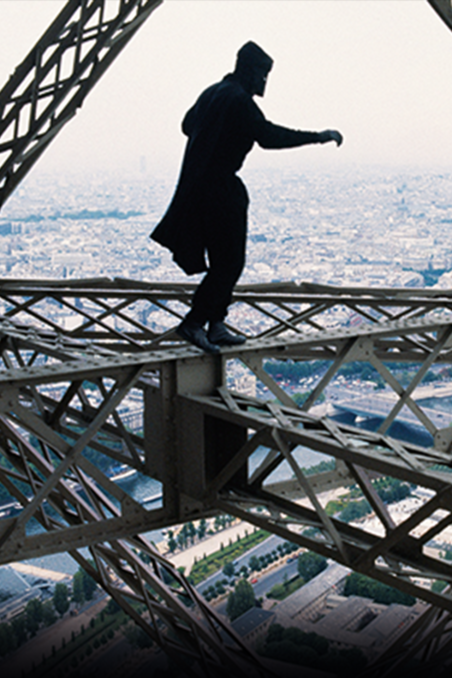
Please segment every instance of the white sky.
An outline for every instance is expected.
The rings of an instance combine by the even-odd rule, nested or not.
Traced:
[[[425,0],[166,0],[154,12],[90,94],[78,114],[59,135],[33,170],[109,169],[113,167],[128,172],[138,170],[140,156],[146,156],[148,171],[178,171],[185,141],[179,127],[183,115],[203,89],[233,69],[237,49],[250,38],[260,44],[275,60],[264,99],[256,98],[269,120],[299,129],[320,130],[329,127],[340,129],[346,140],[340,150],[333,145],[281,151],[262,151],[254,147],[246,166],[296,164],[303,168],[315,165],[337,167],[364,164],[435,166],[452,167],[452,34]],[[64,4],[59,0],[0,0],[0,86],[4,82]]]

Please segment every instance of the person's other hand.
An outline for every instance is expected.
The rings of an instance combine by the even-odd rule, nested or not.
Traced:
[[[343,137],[339,131],[335,130],[329,130],[331,136],[331,140],[335,141],[338,147],[341,145],[343,141]]]
[[[343,143],[343,137],[340,132],[336,130],[332,130],[328,129],[320,133],[321,137],[321,142],[324,143],[331,141],[335,141],[338,147]]]

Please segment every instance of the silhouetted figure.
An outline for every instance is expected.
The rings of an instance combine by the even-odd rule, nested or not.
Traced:
[[[234,287],[242,272],[245,262],[248,196],[245,186],[236,174],[255,141],[264,149],[286,148],[331,141],[342,144],[342,136],[335,129],[316,132],[292,130],[267,121],[253,99],[254,95],[263,96],[267,77],[274,61],[255,43],[248,42],[239,50],[234,72],[225,76],[222,81],[207,88],[185,116],[181,127],[188,140],[178,183],[174,196],[166,213],[151,235],[153,239],[172,251],[174,260],[188,275],[208,271],[194,294],[192,308],[177,329],[177,333],[186,340],[210,353],[217,353],[222,345],[242,344],[246,338],[229,332],[224,323]],[[208,322],[208,333],[203,329]]]

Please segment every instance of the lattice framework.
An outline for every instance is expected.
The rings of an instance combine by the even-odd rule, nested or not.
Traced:
[[[15,70],[0,93],[0,208],[62,128],[76,113],[95,84],[154,9],[161,4],[162,0],[68,0],[61,11],[20,65]]]
[[[207,356],[180,341],[173,330],[190,304],[192,288],[99,280],[68,283],[6,281],[0,288],[3,311],[0,348],[2,357],[0,417],[0,481],[17,503],[17,514],[0,520],[0,558],[2,563],[67,549],[126,610],[129,598],[142,600],[149,612],[139,623],[170,652],[182,646],[180,657],[208,655],[205,671],[224,661],[222,652],[236,657],[236,637],[225,642],[215,613],[142,535],[150,530],[226,511],[451,612],[449,590],[436,594],[419,582],[452,579],[451,565],[430,552],[428,544],[450,526],[452,512],[450,439],[447,426],[438,427],[416,399],[416,389],[428,373],[450,363],[450,296],[447,291],[338,289],[312,286],[279,285],[237,289],[231,313],[231,326],[249,337],[243,348],[223,350],[220,357]],[[327,410],[319,411],[318,401],[347,361],[371,363],[394,393],[394,405],[375,433],[330,419]],[[371,505],[379,530],[370,531],[360,523],[349,524],[327,514],[323,492],[353,483]],[[421,485],[431,496],[401,523],[376,493],[372,480],[380,474]],[[311,396],[297,409],[284,381],[266,371],[266,360],[326,363]],[[111,479],[109,473],[90,458],[87,449],[161,483],[162,499],[143,505]],[[387,429],[400,415],[404,405],[433,438],[429,448],[388,437]],[[269,393],[264,399],[235,391],[228,382],[238,364],[246,367]],[[303,448],[336,460],[334,469],[308,476],[303,462]],[[392,363],[413,362],[416,368],[408,386],[402,386],[391,370]],[[140,426],[130,431],[122,407],[131,396],[140,411]],[[171,591],[155,580],[162,568],[175,579]],[[354,322],[332,327],[338,309]],[[204,617],[213,630],[201,636],[197,625]],[[29,532],[36,519],[46,529],[42,534]],[[96,565],[92,566],[82,554],[81,547],[88,547]],[[193,601],[189,618],[181,594]],[[255,666],[255,659],[242,650],[243,659]],[[285,477],[275,480],[275,475],[285,468]],[[252,315],[260,312],[261,323]],[[67,307],[72,321],[67,325]]]

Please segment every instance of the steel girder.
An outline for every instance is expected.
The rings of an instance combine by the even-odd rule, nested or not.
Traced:
[[[0,208],[60,130],[77,112],[89,92],[138,29],[162,0],[68,0],[65,6],[21,64],[17,67],[0,93]]]
[[[430,371],[450,364],[452,328],[449,291],[338,289],[306,285],[242,286],[236,290],[230,315],[232,327],[248,334],[245,346],[223,350],[220,356],[208,356],[178,340],[173,330],[190,304],[193,286],[157,285],[127,281],[87,280],[68,283],[5,281],[1,286],[0,348],[3,364],[0,373],[0,482],[15,502],[13,514],[0,519],[0,563],[68,550],[131,615],[130,600],[142,600],[148,612],[139,622],[164,649],[189,662],[196,656],[207,674],[223,664],[236,671],[259,665],[196,592],[144,536],[150,530],[226,511],[414,595],[450,614],[452,605],[448,590],[436,594],[425,583],[436,580],[452,581],[452,567],[428,546],[452,523],[452,483],[449,426],[438,426],[416,397],[416,389]],[[391,408],[375,433],[335,421],[317,403],[343,364],[362,361],[372,364],[394,393]],[[326,363],[310,398],[298,409],[283,382],[265,369],[267,359]],[[347,524],[325,511],[325,491],[353,484],[371,505],[374,516],[371,529],[361,522]],[[401,518],[379,498],[372,480],[382,474],[421,486],[429,496]],[[115,483],[107,469],[114,460],[161,484],[161,500],[143,504]],[[434,440],[429,448],[388,437],[387,428],[398,419],[405,408]],[[231,388],[230,375],[239,365],[270,391],[270,397],[256,398]],[[327,472],[308,475],[303,462],[303,449],[315,451],[336,462]],[[403,362],[415,366],[408,385],[402,386],[391,366]],[[129,430],[125,402],[139,411],[140,424]],[[90,564],[84,548],[88,548],[95,565]]]
[[[115,350],[128,351],[170,347],[181,343],[173,331],[190,307],[192,295],[196,285],[192,283],[158,283],[117,278],[95,278],[69,281],[6,279],[0,280],[0,309],[4,318],[37,328],[55,331],[64,336],[95,342],[96,350],[102,345]],[[231,327],[250,338],[265,339],[280,336],[293,336],[344,327],[357,328],[363,323],[376,325],[392,321],[402,321],[417,318],[452,318],[452,294],[450,290],[403,288],[341,287],[309,283],[287,283],[237,285],[228,321]]]
[[[292,404],[290,397],[262,367],[265,359],[281,357],[299,361],[323,360],[328,367],[302,409],[307,411],[325,390],[344,364],[354,361],[365,361],[379,373],[380,377],[392,389],[394,401],[386,401],[387,409],[380,426],[382,432],[388,431],[401,412],[416,422],[446,450],[449,444],[448,428],[433,421],[428,408],[420,408],[413,397],[414,390],[428,377],[432,367],[441,363],[446,366],[450,361],[448,337],[452,298],[450,292],[437,290],[402,290],[359,288],[338,288],[307,284],[276,284],[270,285],[237,287],[228,323],[234,330],[248,336],[248,347],[234,356],[285,404]],[[99,279],[66,283],[50,282],[4,281],[0,286],[0,308],[3,312],[2,325],[10,336],[24,337],[28,335],[63,346],[67,355],[109,356],[118,353],[139,353],[146,350],[161,351],[170,358],[183,344],[173,330],[189,308],[194,285],[141,283],[132,281]],[[405,361],[417,366],[409,385],[403,387],[389,366]]]
[[[143,533],[155,527],[171,524],[182,516],[167,496],[165,483],[169,478],[163,478],[163,504],[161,508],[147,509],[119,487],[97,464],[102,457],[136,468],[143,477],[150,472],[146,458],[143,431],[134,433],[125,426],[119,409],[125,398],[133,395],[144,404],[143,392],[158,383],[163,356],[147,354],[144,361],[136,355],[129,356],[130,364],[126,366],[121,355],[108,356],[109,367],[103,362],[106,357],[84,355],[78,342],[74,355],[74,342],[43,339],[28,329],[19,337],[16,327],[14,332],[2,331],[2,356],[7,373],[28,374],[29,379],[6,383],[0,389],[4,408],[0,424],[0,484],[15,498],[14,515],[0,519],[0,561],[23,560],[28,555],[67,551],[121,606],[188,675],[199,676],[236,675],[269,676],[271,672],[202,598],[170,562],[164,558]],[[179,359],[186,360],[193,352],[189,349],[179,349]],[[145,614],[136,612],[133,602],[140,602],[145,609]],[[96,463],[90,458],[89,450],[97,452]],[[55,394],[49,391],[48,386],[63,389]]]
[[[452,5],[451,0],[427,0],[432,7],[437,13],[447,26],[452,30]]]
[[[263,405],[254,399],[220,393],[215,397],[187,397],[182,405],[187,421],[199,421],[200,407],[203,416],[245,427],[253,433],[214,478],[206,484],[205,495],[217,494],[216,506],[305,547],[434,604],[452,610],[452,602],[448,593],[437,594],[421,585],[420,580],[443,579],[450,582],[452,571],[450,564],[428,553],[425,545],[451,524],[451,474],[430,467],[450,465],[450,455],[423,449],[376,433],[359,431],[355,427],[339,426],[327,418],[319,418],[271,403]],[[348,524],[330,516],[320,495],[326,488],[340,485],[340,467],[335,477],[309,476],[296,457],[301,447],[321,452],[342,462],[371,505],[375,516],[372,529],[361,522]],[[374,474],[403,479],[429,489],[432,494],[430,499],[414,509],[405,520],[399,521],[381,500],[368,479]],[[266,453],[259,465],[244,477],[236,477],[245,461],[251,458],[258,447],[266,449]],[[282,465],[289,466],[295,479],[285,484],[272,484],[271,477]],[[342,484],[349,484],[347,474],[343,473]]]

